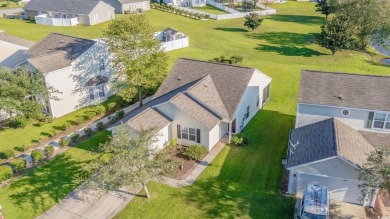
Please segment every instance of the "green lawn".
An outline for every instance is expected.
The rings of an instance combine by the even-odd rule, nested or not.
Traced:
[[[86,112],[92,109],[87,107],[71,113],[56,119],[54,119],[52,123],[49,123],[39,127],[37,126],[37,122],[33,121],[24,128],[10,128],[6,127],[0,131],[0,152],[9,149],[14,149],[23,146],[23,145],[30,146],[34,145],[39,139],[43,140],[52,137],[52,129],[59,133],[61,132],[62,126],[65,122],[70,122],[68,123],[74,124],[77,116],[82,116]],[[108,103],[117,102],[119,98],[117,96],[113,96],[107,101],[102,104],[107,110],[108,107]]]
[[[22,177],[16,179],[8,185],[0,189],[0,204],[3,208],[3,214],[5,218],[13,219],[28,218],[34,218],[49,209],[76,188],[80,183],[80,179],[84,177],[88,174],[83,167],[99,156],[97,155],[92,155],[91,150],[100,143],[108,140],[109,132],[105,131],[96,134],[91,138],[80,143],[63,154],[59,155],[47,163],[35,169],[30,170]]]
[[[13,1],[8,1],[4,2],[0,2],[0,10],[12,9],[17,8],[22,8],[27,4],[25,3],[18,4],[17,2]]]
[[[243,147],[226,147],[200,177],[193,186],[178,189],[152,182],[149,189],[153,198],[149,200],[137,196],[116,218],[292,218],[294,200],[280,195],[279,187],[283,171],[281,160],[285,156],[289,130],[294,126],[300,71],[306,69],[388,75],[388,67],[376,64],[381,57],[372,52],[341,51],[334,56],[327,50],[314,43],[313,33],[318,33],[325,18],[315,11],[314,4],[309,2],[289,2],[285,4],[274,4],[278,14],[266,18],[259,29],[252,32],[247,31],[243,26],[243,19],[215,21],[216,20],[200,21],[152,9],[147,15],[157,30],[169,27],[179,30],[190,37],[190,47],[175,51],[169,52],[169,66],[173,64],[178,57],[183,57],[207,60],[222,55],[229,56],[238,54],[244,57],[243,65],[257,68],[273,78],[271,89],[271,99],[264,109],[250,123],[244,131],[250,140],[250,145]],[[105,24],[89,27],[55,28],[26,23],[27,22],[0,19],[0,26],[9,33],[33,40],[39,40],[52,31],[91,38],[99,37]],[[39,191],[49,195],[49,201],[41,201],[42,196],[37,195],[38,202],[33,197],[19,200],[26,205],[24,209],[16,208],[15,202],[5,206],[17,211],[16,216],[27,216],[23,212],[36,212],[32,217],[44,208],[35,209],[34,204],[48,203],[52,204],[63,195],[57,196],[57,188],[62,195],[62,186],[68,186],[68,181],[58,182],[54,186],[49,179],[48,186],[41,187]],[[0,204],[14,197],[21,197],[24,193],[16,190],[12,192],[0,190]],[[39,177],[31,177],[31,180],[43,182]],[[66,160],[62,166],[66,169]],[[59,197],[53,199],[50,195]]]
[[[197,7],[193,7],[193,9],[209,13],[218,15],[219,14],[225,14],[229,13],[225,11],[211,5],[205,5],[207,6]]]

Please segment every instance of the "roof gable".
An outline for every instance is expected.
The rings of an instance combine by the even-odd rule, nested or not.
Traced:
[[[160,113],[160,112],[155,109],[149,107],[130,120],[125,123],[129,125],[129,126],[138,131],[142,130],[143,129],[156,129],[156,131],[158,131],[167,125],[172,121],[166,117]]]
[[[303,103],[334,106],[376,110],[390,111],[390,85],[390,77],[386,76],[360,75],[356,74],[310,71],[305,70],[301,72],[301,77],[299,95],[299,103]]]
[[[6,34],[7,33],[1,32],[0,33],[0,41],[2,41],[16,45],[23,47],[28,48],[32,47],[35,43],[36,42],[29,41],[21,38]]]
[[[254,73],[255,69],[244,67],[211,62],[201,61],[181,58],[177,61],[164,81],[156,93],[153,98],[156,98],[196,80],[199,80],[209,75],[214,83],[215,87],[218,92],[228,114],[230,118],[234,113],[248,84]]]
[[[97,5],[102,0],[30,0],[24,7],[23,9],[26,10],[39,11],[60,12],[78,14],[89,14]]]

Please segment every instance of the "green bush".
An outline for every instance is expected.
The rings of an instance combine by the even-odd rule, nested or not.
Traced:
[[[13,121],[12,126],[15,128],[22,128],[26,127],[29,121],[24,116],[20,116],[18,117]]]
[[[91,136],[92,134],[92,129],[90,128],[85,128],[84,131],[87,136]]]
[[[86,112],[85,111],[84,116],[85,120],[90,120],[96,116],[97,115],[93,112],[90,111]]]
[[[115,115],[116,119],[120,119],[124,117],[125,113],[123,110],[121,110],[117,112],[116,113]]]
[[[231,145],[237,146],[241,146],[249,144],[248,143],[248,139],[246,137],[241,134],[238,134],[234,135],[231,139]]]
[[[237,55],[235,55],[230,58],[236,59],[236,63],[241,63],[243,60],[243,56]]]
[[[83,123],[84,121],[84,117],[82,116],[76,116],[75,121],[77,125],[79,125]]]
[[[24,169],[25,167],[26,169],[27,164],[26,160],[22,158],[18,158],[10,162],[11,165],[16,172],[18,172]]]
[[[110,103],[107,105],[108,109],[108,111],[112,112],[113,111],[114,111],[116,107],[116,103],[115,102],[111,102],[113,103]]]
[[[104,130],[105,126],[103,123],[104,122],[98,122],[96,125],[97,130],[101,131]]]
[[[99,105],[100,106],[95,106],[91,109],[95,112],[96,115],[100,115],[104,113],[105,112],[105,108],[104,107]]]
[[[21,152],[23,152],[27,150],[29,148],[25,145],[21,145],[23,146],[15,147],[14,146],[14,150]]]
[[[10,166],[2,165],[4,166],[0,166],[0,181],[1,181],[11,178],[13,175],[12,168]]]
[[[7,159],[12,157],[16,154],[15,153],[12,149],[7,149],[1,152],[0,153],[0,158],[5,159]]]
[[[69,139],[66,137],[64,137],[60,139],[59,143],[60,147],[68,146],[69,144]]]
[[[51,157],[54,153],[54,146],[50,145],[44,148],[45,154],[49,157]]]
[[[49,116],[46,116],[44,120],[44,122],[48,124],[49,123],[53,122],[54,118],[53,120],[53,117]]]
[[[210,15],[209,14],[205,14],[205,16],[203,16],[207,19],[210,19]]]
[[[38,163],[43,160],[44,156],[42,151],[39,149],[32,151],[31,156],[34,163]]]
[[[62,129],[65,131],[69,130],[70,129],[72,125],[68,122],[66,122],[62,125]]]
[[[40,127],[46,124],[42,121],[40,121],[36,124],[36,126]]]
[[[77,133],[73,133],[75,134],[71,134],[70,137],[73,142],[76,142],[79,138],[79,134]]]
[[[205,155],[207,152],[206,148],[204,146],[200,145],[192,145],[185,149],[186,150],[182,153],[187,156],[191,159],[194,160],[198,160],[202,159],[203,155]]]

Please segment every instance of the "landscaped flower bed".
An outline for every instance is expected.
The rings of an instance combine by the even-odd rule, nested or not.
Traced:
[[[199,20],[204,19],[209,19],[210,17],[210,15],[209,14],[205,14],[190,12],[182,9],[178,9],[172,6],[170,6],[163,4],[156,3],[152,3],[151,6],[151,8],[167,12],[184,16],[195,19]]]

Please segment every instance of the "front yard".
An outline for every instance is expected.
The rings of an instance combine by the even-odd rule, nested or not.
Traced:
[[[328,51],[314,43],[313,33],[318,33],[325,18],[315,11],[313,2],[289,2],[285,4],[274,4],[278,14],[266,18],[258,30],[249,33],[243,26],[243,19],[198,21],[169,13],[152,10],[146,14],[158,30],[168,26],[182,32],[190,37],[190,47],[170,52],[170,67],[178,57],[184,57],[205,60],[220,56],[242,55],[244,59],[242,65],[256,68],[273,78],[271,89],[271,99],[264,109],[256,115],[243,132],[249,139],[249,145],[244,147],[226,147],[203,173],[193,186],[178,189],[154,182],[150,182],[149,189],[153,198],[136,197],[116,218],[291,218],[293,214],[294,199],[283,196],[278,192],[284,169],[280,161],[285,157],[289,130],[294,126],[299,81],[301,69],[321,70],[388,75],[388,67],[377,64],[381,57],[370,52],[342,51],[333,56]],[[56,159],[57,170],[64,168],[61,175],[47,166],[33,171],[5,188],[0,189],[0,204],[4,205],[7,218],[31,218],[45,211],[78,185],[74,181],[80,174],[82,164],[91,159],[81,153],[82,149],[74,149],[81,151],[76,158],[69,159],[65,156]],[[106,24],[89,27],[78,26],[69,28],[41,26],[18,20],[0,19],[0,26],[9,33],[36,41],[53,31],[90,38],[98,38]],[[101,140],[96,138],[96,142],[84,143],[92,145]],[[60,178],[53,181],[53,177]]]

